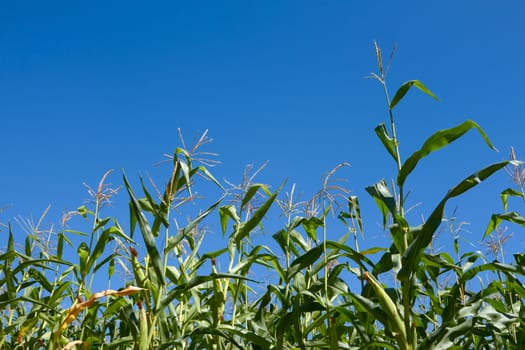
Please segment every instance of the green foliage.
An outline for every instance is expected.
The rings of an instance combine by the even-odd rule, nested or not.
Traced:
[[[130,180],[124,175],[124,186],[129,196],[129,229],[124,229],[116,218],[102,217],[103,207],[115,193],[104,184],[109,172],[104,175],[97,189],[90,191],[94,199],[92,207],[82,206],[74,213],[90,223],[91,229],[86,233],[63,227],[56,233],[56,246],[51,246],[36,227],[19,250],[9,225],[7,247],[0,255],[0,349],[116,349],[120,350],[179,349],[482,349],[496,348],[517,349],[525,342],[524,308],[525,292],[521,277],[525,274],[524,254],[516,254],[514,263],[505,263],[503,259],[489,262],[478,251],[460,254],[456,237],[453,259],[448,252],[433,253],[431,244],[444,220],[445,208],[449,200],[462,195],[504,168],[510,169],[518,188],[502,190],[503,213],[491,215],[484,237],[494,237],[494,249],[500,251],[505,236],[495,235],[503,221],[525,226],[525,219],[515,211],[508,211],[508,197],[524,199],[524,173],[513,153],[510,160],[486,166],[453,186],[428,216],[424,224],[413,226],[406,215],[404,187],[408,178],[423,158],[459,139],[472,128],[478,131],[487,145],[495,148],[479,125],[469,120],[457,126],[439,131],[429,137],[422,146],[404,161],[401,157],[392,110],[413,87],[436,99],[435,95],[418,80],[405,82],[390,101],[380,49],[376,44],[379,72],[372,75],[384,88],[390,121],[389,129],[383,122],[375,128],[375,133],[397,166],[397,180],[389,187],[387,180],[380,180],[365,188],[379,208],[384,229],[390,234],[390,246],[360,250],[358,233],[363,234],[363,219],[358,198],[339,186],[329,186],[329,179],[340,167],[329,173],[318,194],[303,206],[293,202],[294,185],[287,193],[284,183],[275,190],[246,176],[242,185],[226,190],[206,167],[207,162],[198,165],[198,149],[207,142],[206,134],[189,150],[177,148],[172,158],[172,168],[162,192],[153,184],[154,192],[140,179],[141,194],[134,190]],[[197,200],[194,189],[200,178],[208,179],[207,190],[218,195],[205,209],[193,214],[184,227],[179,227],[181,208]],[[210,223],[222,232],[224,244],[215,251],[204,252],[202,246],[211,238],[203,230]],[[337,241],[326,239],[333,223],[327,218],[334,211],[346,231]],[[273,241],[258,245],[257,234],[268,229],[274,230]],[[384,274],[394,277],[392,285],[382,282]],[[274,217],[274,208],[280,208],[283,215]],[[101,281],[108,281],[107,289],[100,290]]]

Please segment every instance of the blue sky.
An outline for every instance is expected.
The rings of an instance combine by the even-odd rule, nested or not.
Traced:
[[[392,93],[405,80],[420,79],[441,99],[439,103],[413,90],[395,110],[401,151],[405,159],[434,132],[472,118],[483,127],[500,152],[492,152],[475,132],[422,162],[407,184],[412,190],[411,203],[422,202],[419,213],[428,215],[449,188],[477,169],[507,157],[512,145],[519,155],[525,155],[523,103],[524,99],[525,7],[522,1],[491,2],[470,0],[453,2],[389,1],[293,1],[271,2],[238,1],[162,2],[5,2],[0,5],[0,113],[1,117],[0,160],[2,167],[0,178],[0,222],[6,223],[18,215],[37,218],[48,205],[52,205],[47,222],[58,222],[63,212],[77,208],[87,197],[83,182],[94,186],[108,169],[116,169],[109,181],[121,185],[121,168],[133,179],[140,173],[166,174],[154,165],[179,145],[177,129],[181,128],[188,142],[207,129],[214,142],[207,150],[219,153],[222,164],[213,170],[217,178],[239,183],[245,165],[269,163],[259,180],[276,186],[286,177],[306,199],[319,188],[323,174],[342,161],[352,165],[340,174],[348,179],[347,186],[362,199],[368,244],[381,235],[379,214],[363,188],[383,178],[392,179],[394,165],[372,132],[377,123],[389,120],[380,85],[363,77],[377,70],[372,41],[377,39],[386,57],[394,43],[398,46],[388,79]],[[491,213],[501,211],[498,194],[512,183],[503,173],[447,207],[449,214],[457,205],[459,218],[471,222],[468,240],[479,241]],[[128,198],[123,191],[113,203],[124,223]],[[520,238],[511,250],[524,249]],[[518,227],[510,228],[517,236],[524,233]],[[515,209],[523,208],[522,203],[515,203]]]

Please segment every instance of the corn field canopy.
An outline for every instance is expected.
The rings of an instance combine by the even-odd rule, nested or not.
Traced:
[[[520,349],[525,343],[525,254],[506,255],[503,248],[509,237],[504,226],[525,227],[525,218],[517,211],[525,199],[525,170],[513,151],[509,159],[469,170],[471,174],[452,184],[434,208],[416,220],[409,214],[407,181],[424,158],[473,133],[488,150],[495,148],[484,130],[472,119],[431,133],[421,147],[402,157],[395,122],[396,108],[409,95],[418,93],[437,100],[437,96],[419,80],[408,80],[390,95],[381,50],[375,43],[378,70],[370,76],[385,90],[387,122],[379,124],[374,131],[396,175],[393,179],[372,179],[366,189],[367,199],[359,198],[337,180],[337,173],[349,165],[343,162],[327,173],[318,192],[309,200],[297,200],[295,185],[284,182],[276,187],[256,181],[263,168],[247,168],[241,184],[225,183],[214,177],[211,169],[217,161],[201,148],[210,141],[205,132],[192,148],[179,147],[168,158],[170,169],[161,180],[122,175],[121,195],[129,197],[129,214],[121,217],[106,216],[107,205],[118,190],[108,184],[108,171],[97,186],[87,188],[93,201],[65,214],[60,226],[45,231],[39,222],[6,223],[1,229],[7,240],[0,254],[0,349],[116,349],[120,350],[175,349]],[[512,187],[501,189],[501,211],[486,218],[486,229],[482,236],[485,251],[470,251],[460,244],[463,224],[445,216],[448,203],[481,186],[495,174],[506,171],[513,181]],[[360,248],[366,235],[363,225],[370,221],[379,223],[387,239],[386,245]],[[443,229],[451,232],[449,249],[434,249],[433,242]],[[371,218],[363,218],[360,203],[365,199],[378,205]]]

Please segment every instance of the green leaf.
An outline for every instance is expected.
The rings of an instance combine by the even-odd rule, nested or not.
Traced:
[[[246,237],[247,237],[252,230],[259,224],[260,224],[267,211],[268,211],[280,191],[284,185],[284,181],[279,187],[254,213],[247,221],[242,223],[237,231],[233,233],[232,237],[234,241],[237,245]]]
[[[38,270],[33,268],[29,268],[28,274],[38,282],[47,292],[52,293],[53,291],[53,287],[44,274]]]
[[[279,245],[285,254],[289,254],[290,250],[296,257],[300,254],[299,251],[295,245],[289,243],[292,243],[290,238],[290,234],[291,233],[286,230],[282,229],[272,235],[272,237]]]
[[[400,253],[403,253],[406,248],[405,242],[411,242],[413,233],[416,228],[410,227],[407,221],[401,216],[396,214],[394,217],[394,223],[389,226],[390,235],[395,246]]]
[[[450,199],[458,196],[474,187],[489,177],[496,172],[502,169],[509,164],[509,160],[493,164],[471,175],[452,188],[448,193],[441,201],[424,224],[414,230],[414,239],[403,255],[403,266],[397,277],[401,280],[407,279],[418,265],[420,260],[421,255],[426,248],[431,242],[434,234],[442,221],[445,204]]]
[[[139,199],[139,204],[141,205],[141,209],[146,211],[152,214],[157,219],[166,227],[170,226],[169,225],[168,216],[168,212],[165,210],[161,210],[161,207],[166,207],[161,205],[159,206],[155,201],[153,197],[149,192],[141,176],[140,179],[141,185],[145,198]],[[157,227],[154,225],[152,229],[154,235],[158,237],[158,230],[160,229],[160,225]]]
[[[314,217],[306,218],[302,221],[302,225],[309,238],[313,240],[314,242],[317,241],[317,232],[316,232],[318,227],[322,227],[324,226],[324,222],[320,219],[314,216],[312,216]]]
[[[366,263],[370,267],[375,267],[374,263],[368,258],[364,255],[371,251],[373,252],[383,250],[380,248],[373,248],[367,251],[358,252],[349,246],[345,244],[338,242],[331,241],[327,241],[326,244],[328,248],[344,251],[343,256],[347,257],[351,259],[359,265],[363,271],[367,271]]]
[[[516,263],[517,264],[523,267],[525,267],[525,254],[523,253],[516,253],[512,256],[514,256]]]
[[[373,301],[361,295],[353,293],[349,293],[348,296],[353,300],[353,305],[356,309],[356,311],[365,312],[373,316],[373,318],[380,322],[384,325],[388,325],[389,323],[388,317],[381,307],[380,304]]]
[[[357,196],[350,196],[348,201],[349,207],[349,212],[352,218],[356,220],[357,222],[358,227],[360,234],[361,232],[362,235],[363,231],[362,219],[360,210],[359,201]]]
[[[157,276],[157,280],[160,285],[164,285],[165,283],[161,259],[155,243],[155,238],[152,232],[149,224],[140,207],[140,205],[133,192],[125,174],[124,173],[123,177],[126,188],[130,197],[130,207],[136,218],[140,228],[147,251],[151,259],[152,265],[155,272]]]
[[[465,319],[456,321],[458,323],[444,325],[426,339],[420,345],[417,349],[421,349],[450,350],[454,345],[456,338],[467,335],[473,327],[473,318],[469,318]]]
[[[461,282],[466,282],[472,280],[478,273],[486,271],[493,271],[497,272],[498,271],[503,272],[509,274],[516,274],[525,275],[525,268],[521,266],[510,265],[497,262],[490,262],[492,263],[487,263],[479,265],[472,267],[465,272],[461,277]]]
[[[115,269],[115,259],[111,259],[108,268],[108,277],[110,278],[114,275]]]
[[[499,226],[502,220],[514,223],[519,225],[525,228],[525,218],[520,215],[516,212],[507,212],[505,213],[497,214],[493,214],[486,230],[485,231],[483,238],[484,239]]]
[[[87,274],[89,272],[87,264],[89,256],[89,250],[88,246],[86,242],[82,242],[79,246],[77,250],[77,254],[79,255],[79,260],[80,272],[83,279]]]
[[[218,326],[220,330],[221,329],[238,336],[242,339],[248,341],[249,343],[254,345],[253,349],[254,348],[270,349],[272,344],[267,338],[267,336],[261,336],[252,331],[249,331],[228,325],[222,324]]]
[[[111,264],[113,264],[113,270],[114,268],[114,261],[118,256],[118,254],[117,253],[113,253],[103,259],[102,261],[96,264],[93,270],[94,273],[103,266],[107,263],[109,262],[110,266],[107,271],[111,270]]]
[[[157,307],[157,310],[161,310],[168,306],[173,300],[183,293],[205,283],[210,282],[216,279],[226,278],[227,279],[234,279],[243,280],[251,282],[257,283],[257,281],[248,278],[241,275],[226,273],[211,273],[210,275],[200,276],[196,276],[190,279],[187,283],[181,284],[176,287],[170,291]]]
[[[384,179],[373,185],[366,187],[365,189],[374,199],[382,214],[383,218],[383,228],[385,229],[387,224],[388,212],[395,216],[396,210],[396,203],[395,199],[389,190],[385,180]]]
[[[15,252],[15,245],[12,231],[11,226],[9,223],[9,232],[8,243],[7,252]]]
[[[71,241],[68,240],[63,231],[58,234],[58,241],[57,246],[56,255],[58,259],[61,259],[63,254],[64,241],[71,245]]]
[[[219,208],[219,213],[222,232],[224,234],[225,234],[227,229],[228,219],[230,218],[234,221],[237,226],[240,225],[240,220],[241,220],[237,213],[236,208],[234,205],[227,205]]]
[[[183,149],[179,148],[178,147],[174,155],[183,154],[186,159],[186,162],[176,157],[174,157],[174,159],[180,167],[182,171],[185,182],[186,187],[191,197],[191,191],[190,187],[191,181],[190,182],[191,176],[191,169],[192,171],[191,162],[191,158],[187,151]]]
[[[438,131],[426,140],[423,146],[419,150],[414,153],[405,161],[400,170],[397,179],[397,185],[402,187],[407,177],[414,169],[417,165],[419,161],[431,153],[436,151],[446,146],[457,139],[462,136],[471,129],[477,129],[486,143],[491,149],[496,150],[488,138],[488,137],[478,124],[471,120],[467,120],[461,124],[452,128]]]
[[[198,166],[197,169],[204,174],[204,176],[210,180],[222,190],[225,190],[223,186],[220,183],[210,172],[206,167],[202,166]]]
[[[246,192],[246,193],[242,200],[241,207],[242,208],[253,198],[260,188],[261,189],[270,196],[271,194],[267,188],[267,186],[263,184],[254,184],[250,186]]]
[[[318,246],[313,248],[304,254],[294,260],[288,269],[286,273],[286,281],[290,281],[293,276],[306,267],[311,265],[322,255],[324,246]]]
[[[177,149],[173,157],[174,168],[168,182],[165,187],[162,199],[158,206],[158,210],[154,215],[154,220],[151,229],[152,234],[156,237],[159,235],[161,223],[167,228],[169,225],[169,213],[173,199],[179,190],[180,190],[185,183],[189,192],[189,183],[185,180],[185,175],[189,177],[194,174],[193,170],[185,169],[190,172],[180,177],[180,173],[183,168],[178,158],[178,153],[184,153],[188,157],[184,150]],[[147,195],[147,192],[143,184],[144,194]],[[187,162],[190,162],[189,158]]]
[[[82,205],[84,206],[80,206],[77,210],[80,215],[84,218],[87,218],[87,213],[92,214],[92,212],[88,210],[86,206]]]
[[[418,80],[412,80],[404,83],[397,91],[390,103],[389,109],[392,110],[403,98],[412,86],[416,87],[417,88],[424,93],[430,96],[436,100],[439,101],[439,99],[425,86]]]
[[[273,267],[283,281],[286,280],[285,270],[284,269],[281,265],[278,258],[274,255],[272,254],[262,254],[258,256],[259,261],[269,262]]]
[[[376,134],[388,152],[397,163],[397,161],[395,143],[393,139],[388,134],[388,132],[384,123],[382,123],[377,126],[374,130]]]
[[[503,208],[506,212],[508,203],[508,198],[509,196],[513,196],[521,198],[524,200],[525,200],[525,194],[516,190],[512,189],[513,188],[509,188],[503,191],[502,191],[500,196],[502,201],[503,207]]]
[[[355,328],[355,329],[364,343],[369,343],[370,341],[369,335],[373,335],[365,328],[365,326],[361,320],[359,320],[356,314],[353,309],[353,305],[344,305],[339,305],[334,307],[335,311],[339,313],[339,318],[345,320],[349,321]],[[361,306],[362,309],[366,310],[365,306]]]

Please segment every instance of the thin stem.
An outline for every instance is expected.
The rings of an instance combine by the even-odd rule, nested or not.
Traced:
[[[400,171],[402,167],[401,158],[399,150],[399,144],[397,136],[393,114],[392,110],[390,107],[390,100],[387,87],[386,82],[382,76],[380,81],[383,88],[388,108],[391,127],[392,138],[394,142],[395,150],[395,155],[397,167],[397,170]],[[401,185],[397,187],[399,187],[399,212],[400,216],[404,217],[404,201],[403,186]]]

